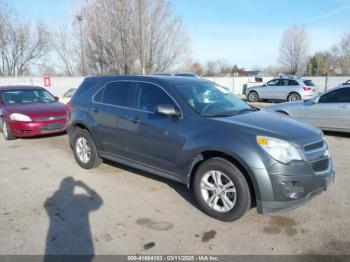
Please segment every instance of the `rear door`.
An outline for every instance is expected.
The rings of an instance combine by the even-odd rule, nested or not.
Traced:
[[[319,99],[318,103],[310,106],[304,106],[304,110],[301,114],[300,119],[321,128],[335,130],[350,129],[350,88],[341,88],[329,92],[322,95]]]
[[[127,81],[116,81],[114,82],[110,82],[97,92],[93,98],[93,105],[91,109],[91,113],[95,121],[98,135],[104,152],[114,155],[123,156],[126,154],[126,144],[125,131],[134,128],[130,123],[131,109],[132,98],[136,83]]]
[[[164,104],[169,104],[178,107],[174,101],[167,92],[159,86],[151,83],[142,82],[138,82],[134,105],[135,110],[133,112],[132,120],[129,124],[134,127],[126,133],[126,139],[128,142],[128,155],[132,159],[162,171],[173,174],[178,173],[177,164],[178,157],[185,141],[181,131],[181,127],[183,123],[182,117],[170,117],[156,113],[157,105]]]
[[[282,100],[286,100],[287,97],[290,89],[289,82],[290,84],[290,80],[286,79],[280,79],[279,83],[278,84],[275,88],[275,99]]]

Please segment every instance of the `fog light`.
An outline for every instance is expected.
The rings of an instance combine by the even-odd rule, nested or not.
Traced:
[[[297,199],[303,196],[304,194],[304,188],[300,182],[294,181],[284,181],[280,182],[280,187],[282,192],[286,197],[294,199]]]

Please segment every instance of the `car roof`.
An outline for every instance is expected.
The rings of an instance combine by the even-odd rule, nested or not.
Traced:
[[[0,86],[0,91],[9,90],[13,90],[30,89],[40,89],[44,90],[44,88],[39,86],[22,85],[13,85],[11,86]]]
[[[144,81],[148,81],[159,84],[171,85],[178,84],[183,84],[203,82],[209,82],[208,80],[179,76],[175,76],[155,75],[111,75],[107,76],[95,76],[87,77],[86,80],[89,81],[101,81],[105,82],[112,81]]]

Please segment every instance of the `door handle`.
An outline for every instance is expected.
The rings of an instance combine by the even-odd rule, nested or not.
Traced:
[[[89,109],[95,113],[99,113],[100,111],[100,109],[96,108],[91,108]]]
[[[138,117],[134,116],[136,117],[129,118],[129,122],[130,121],[135,124],[139,124],[141,122]]]
[[[340,105],[337,107],[342,108],[350,108],[350,106],[348,105]]]

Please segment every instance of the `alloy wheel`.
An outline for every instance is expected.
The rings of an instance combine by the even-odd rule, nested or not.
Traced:
[[[91,148],[86,138],[84,137],[79,137],[76,141],[76,152],[78,157],[81,162],[85,164],[89,163],[89,162],[91,158]]]
[[[249,98],[249,101],[253,102],[257,102],[257,95],[253,92],[252,91],[249,95],[248,100]]]
[[[234,184],[230,178],[222,172],[213,170],[206,173],[203,177],[201,181],[201,194],[203,198],[209,207],[214,210],[218,212],[227,212],[233,209],[236,203],[237,197],[236,188]]]

